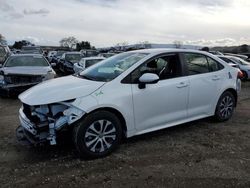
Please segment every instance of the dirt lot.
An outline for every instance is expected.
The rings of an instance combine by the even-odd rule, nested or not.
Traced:
[[[37,148],[30,148],[18,145],[15,138],[15,129],[18,125],[18,109],[20,106],[20,101],[13,99],[0,99],[0,183],[0,187],[94,187],[250,187],[250,82],[244,83],[236,112],[231,120],[225,123],[215,123],[210,119],[206,119],[197,121],[183,125],[130,139],[124,141],[119,150],[106,158],[90,161],[80,160],[76,155],[71,142],[66,140],[56,147],[48,146]]]

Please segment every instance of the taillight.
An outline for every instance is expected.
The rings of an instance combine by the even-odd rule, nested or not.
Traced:
[[[244,78],[244,75],[242,71],[240,70],[238,70],[238,75],[236,76],[240,79]]]

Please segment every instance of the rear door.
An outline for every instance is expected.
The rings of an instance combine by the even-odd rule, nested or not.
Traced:
[[[188,116],[189,118],[209,115],[214,109],[215,104],[215,100],[220,89],[220,86],[223,80],[223,71],[220,70],[223,69],[223,65],[222,65],[211,58],[202,54],[194,53],[183,53],[184,58],[183,58],[186,63],[188,77],[190,84],[189,96],[188,111]]]

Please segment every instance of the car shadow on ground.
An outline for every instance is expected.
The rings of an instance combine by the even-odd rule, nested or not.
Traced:
[[[26,157],[29,158],[33,159],[28,162],[33,162],[42,161],[48,161],[54,158],[58,158],[68,160],[81,159],[77,152],[75,148],[72,140],[71,133],[68,131],[61,135],[58,139],[57,145],[53,146],[49,145],[49,143],[44,144],[36,146],[17,146],[20,147],[24,147],[27,149]],[[142,143],[149,142],[153,140],[157,142],[161,137],[173,137],[177,136],[178,137],[181,135],[188,134],[196,129],[209,129],[211,123],[215,123],[212,118],[206,118],[199,120],[195,121],[164,129],[136,136],[129,138],[123,138],[119,152],[123,152],[122,149],[128,149],[134,145],[139,145]],[[31,155],[30,157],[27,155]]]

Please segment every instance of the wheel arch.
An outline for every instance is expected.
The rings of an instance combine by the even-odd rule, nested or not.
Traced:
[[[120,121],[122,126],[123,136],[126,136],[127,130],[127,126],[126,121],[124,117],[121,112],[114,108],[110,107],[102,107],[95,109],[87,113],[83,116],[83,118],[90,114],[91,114],[98,111],[107,111],[112,113],[117,116]]]
[[[235,108],[237,106],[238,96],[238,94],[236,90],[232,88],[229,88],[225,90],[221,93],[221,96],[220,94],[217,100],[216,105],[214,110],[214,114],[215,114],[217,106],[218,103],[220,98],[225,92],[229,92],[232,93],[235,99]]]
[[[235,99],[235,108],[237,106],[238,96],[238,94],[236,90],[232,88],[230,88],[226,89],[223,93],[227,92],[227,91],[233,94],[233,95]]]

